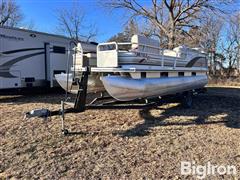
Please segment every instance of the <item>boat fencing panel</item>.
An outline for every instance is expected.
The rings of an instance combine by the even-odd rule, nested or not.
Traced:
[[[112,42],[108,43],[102,43],[98,45],[97,50],[97,67],[118,67],[118,44],[115,42]]]

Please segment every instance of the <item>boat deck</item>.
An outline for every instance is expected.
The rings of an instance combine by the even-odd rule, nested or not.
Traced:
[[[165,67],[157,66],[145,66],[141,67],[141,65],[137,66],[135,65],[134,67],[130,66],[124,66],[115,68],[111,67],[75,67],[75,69],[74,70],[78,72],[85,72],[89,69],[90,72],[157,72],[174,71],[192,71],[197,72],[195,71],[207,72],[208,70],[208,68],[198,67],[193,67],[189,68],[185,67],[169,67],[163,66]]]

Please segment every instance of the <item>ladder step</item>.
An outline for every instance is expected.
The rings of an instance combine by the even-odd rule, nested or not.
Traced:
[[[74,103],[72,102],[64,102],[64,104],[68,105],[73,107],[74,105]]]

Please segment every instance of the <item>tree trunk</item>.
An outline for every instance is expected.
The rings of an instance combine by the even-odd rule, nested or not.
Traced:
[[[170,31],[170,33],[168,37],[168,48],[172,50],[175,46],[175,27],[172,27]]]
[[[175,36],[173,32],[171,32],[169,37],[168,38],[168,47],[169,49],[173,49],[174,48],[175,40]]]
[[[237,49],[238,47],[237,54],[237,71],[239,75],[240,73],[240,44],[239,42]]]
[[[216,74],[216,51],[214,51],[213,58],[213,73],[215,77]]]
[[[168,48],[172,50],[174,47],[174,38],[175,37],[171,36],[169,37]]]

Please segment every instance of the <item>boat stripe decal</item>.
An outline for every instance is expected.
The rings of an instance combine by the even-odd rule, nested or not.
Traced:
[[[42,50],[45,48],[26,48],[24,49],[19,49],[8,51],[2,52],[2,54],[11,54],[19,52],[29,51],[36,50]]]
[[[125,63],[120,63],[120,65],[148,65],[157,66],[161,66],[160,62],[159,64],[153,63],[140,63],[142,64],[129,62],[123,62]],[[168,65],[163,65],[169,67],[173,67],[173,64],[172,66],[169,62]],[[184,65],[179,65],[176,67],[184,67]]]
[[[137,63],[135,61],[135,63],[131,61],[126,61],[119,64],[122,65],[148,65],[161,66],[161,61],[157,62],[159,63],[154,62],[150,62],[144,61]],[[199,60],[204,59],[204,57],[196,57],[191,60],[189,61],[188,62],[186,65],[182,65],[186,63],[182,62],[177,61],[177,65],[178,63],[177,67],[194,67],[194,64]],[[164,66],[172,67],[174,62],[164,61]],[[204,68],[206,66],[205,64]],[[206,62],[205,63],[206,65]]]
[[[26,55],[13,59],[1,65],[0,66],[0,70],[5,70],[1,72],[0,73],[0,77],[10,78],[14,78],[17,76],[15,76],[10,73],[10,69],[12,65],[16,63],[31,57],[39,55],[44,54],[44,50],[43,52],[40,52]]]
[[[146,59],[144,59],[146,58],[142,59],[138,62],[140,63],[144,62]]]
[[[185,67],[193,67],[193,66],[197,61],[202,59],[203,58],[205,57],[196,57],[194,58],[190,61],[187,63]]]

